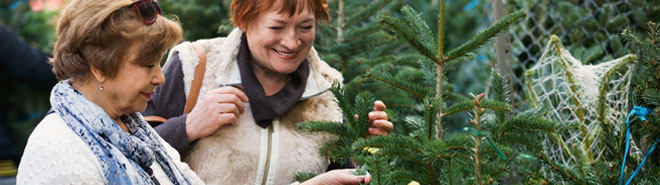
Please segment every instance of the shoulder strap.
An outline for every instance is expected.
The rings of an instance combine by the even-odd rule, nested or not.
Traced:
[[[195,105],[197,101],[200,91],[202,83],[204,76],[206,64],[206,54],[203,48],[198,45],[193,45],[194,50],[197,52],[199,58],[199,62],[195,69],[194,79],[191,84],[191,88],[186,102],[184,107],[183,114],[189,113]],[[147,122],[154,123],[163,123],[168,120],[163,117],[155,115],[150,115],[148,116],[144,116],[144,118]]]
[[[191,83],[191,88],[185,105],[184,108],[183,114],[189,113],[196,104],[200,91],[204,77],[206,65],[206,54],[203,48],[199,45],[193,45],[193,47],[197,53],[199,58],[199,62],[196,67],[195,69],[194,78]]]

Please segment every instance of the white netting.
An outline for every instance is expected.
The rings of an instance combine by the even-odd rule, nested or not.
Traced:
[[[527,0],[510,1],[515,9],[528,9],[528,16],[521,23],[512,27],[511,53],[513,54],[515,61],[512,65],[514,72],[513,81],[517,87],[524,87],[523,73],[536,63],[541,56],[544,46],[551,35],[557,35],[564,43],[574,56],[583,62],[588,61],[597,62],[614,58],[618,58],[630,53],[629,44],[621,41],[619,35],[626,26],[642,29],[649,20],[638,18],[651,17],[645,13],[645,5],[628,0],[555,0],[551,1]],[[525,102],[522,91],[516,91],[515,102]],[[623,24],[615,24],[618,19],[628,20]],[[568,3],[572,5],[567,7],[561,5]],[[573,16],[575,14],[581,16]]]
[[[611,61],[603,62],[597,65],[584,65],[572,56],[563,46],[558,37],[552,36],[539,60],[533,67],[526,71],[525,78],[525,83],[530,101],[533,106],[548,105],[551,109],[546,118],[563,123],[578,123],[580,128],[568,132],[549,136],[544,142],[545,152],[553,161],[566,166],[572,166],[578,163],[588,164],[593,160],[598,159],[604,150],[599,140],[599,136],[602,132],[600,121],[605,121],[605,125],[612,125],[617,135],[624,124],[628,105],[628,90],[630,85],[635,55],[628,55]],[[631,156],[638,158],[642,155],[640,151],[633,142],[631,148]],[[599,107],[602,103],[604,108],[603,113],[599,115]]]

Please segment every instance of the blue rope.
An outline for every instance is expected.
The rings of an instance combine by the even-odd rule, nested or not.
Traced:
[[[641,168],[647,159],[649,157],[656,147],[656,146],[660,140],[660,139],[657,139],[656,141],[649,151],[646,155],[645,157],[637,168],[633,173],[626,183],[626,185],[630,184],[630,183],[634,177],[641,169]]]
[[[15,9],[17,8],[20,3],[22,3],[23,0],[18,0],[13,3],[12,4],[10,7],[10,9],[14,10]]]
[[[646,121],[646,115],[650,114],[654,111],[653,110],[645,107],[639,106],[635,106],[628,115],[626,121],[626,145],[624,154],[623,163],[621,169],[620,177],[620,181],[619,185],[622,185],[624,174],[625,165],[627,157],[629,151],[630,141],[630,128],[629,121],[631,116],[634,115],[638,116],[641,121]],[[628,185],[632,180],[635,175],[636,175],[643,165],[647,157],[652,153],[656,146],[656,145],[660,139],[658,139],[651,149],[646,155],[644,159],[640,164],[637,169],[631,176],[627,182],[626,185]]]
[[[472,0],[469,4],[464,7],[464,11],[471,11],[473,9],[479,4],[480,0]]]

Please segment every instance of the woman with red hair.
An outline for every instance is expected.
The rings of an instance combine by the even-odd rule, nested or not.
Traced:
[[[207,184],[292,184],[295,172],[324,173],[302,184],[357,184],[370,181],[370,177],[353,175],[350,170],[331,170],[342,168],[319,155],[318,150],[327,139],[327,135],[300,131],[296,129],[296,122],[318,120],[342,121],[342,114],[333,96],[328,90],[332,84],[343,80],[341,74],[319,58],[313,47],[317,22],[328,22],[329,16],[325,0],[234,0],[231,6],[232,20],[236,28],[226,37],[182,43],[171,50],[164,71],[168,83],[158,89],[143,114],[162,117],[163,124],[155,128],[167,141],[184,154],[184,159]],[[385,105],[377,100],[369,117],[373,126],[369,130],[369,135],[387,135],[393,127],[385,112]]]

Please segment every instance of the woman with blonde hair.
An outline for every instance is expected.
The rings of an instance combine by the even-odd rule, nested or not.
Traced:
[[[53,70],[60,82],[52,89],[50,100],[52,108],[50,113],[41,121],[30,136],[19,167],[17,178],[17,184],[199,184],[203,183],[187,165],[181,162],[179,154],[150,127],[139,112],[144,109],[155,87],[165,83],[160,64],[161,59],[166,51],[181,40],[182,30],[179,23],[161,16],[161,11],[156,0],[73,0],[63,11],[57,27],[58,39],[54,47]]]

